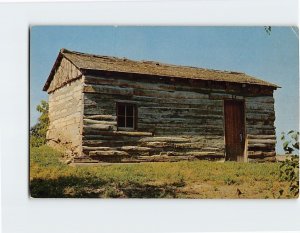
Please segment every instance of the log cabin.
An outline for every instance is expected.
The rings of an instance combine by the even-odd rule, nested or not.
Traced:
[[[275,84],[252,77],[244,73],[166,64],[153,61],[135,61],[127,59],[108,56],[100,56],[61,49],[43,89],[49,94],[49,119],[50,123],[47,134],[48,145],[66,148],[71,154],[74,162],[98,163],[151,162],[191,160],[201,159],[245,162],[252,161],[262,162],[269,161],[275,161],[275,148],[276,142],[274,121],[275,117],[273,92],[279,87]]]

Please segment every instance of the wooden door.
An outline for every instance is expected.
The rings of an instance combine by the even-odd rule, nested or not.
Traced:
[[[225,129],[225,133],[226,155],[226,160],[233,161],[239,161],[243,162],[244,160],[245,135],[244,102],[236,100],[224,100],[224,107]]]

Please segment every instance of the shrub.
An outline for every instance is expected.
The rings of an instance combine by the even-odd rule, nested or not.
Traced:
[[[297,196],[299,195],[299,154],[298,156],[299,150],[299,132],[297,131],[291,130],[286,135],[283,131],[281,135],[281,139],[283,142],[283,148],[286,154],[291,154],[296,152],[297,155],[291,155],[291,159],[286,159],[280,166],[280,178],[281,180],[290,182],[289,189],[292,195]],[[281,190],[280,195],[282,195],[283,191],[284,190]]]
[[[38,119],[38,123],[31,127],[30,132],[30,146],[34,147],[38,147],[44,145],[46,142],[46,134],[48,129],[49,123],[48,111],[49,109],[48,102],[42,100],[40,104],[36,107],[36,110],[41,113],[40,117]]]
[[[299,194],[299,157],[294,155],[290,157],[292,158],[290,159],[286,159],[280,166],[280,179],[284,181],[289,181],[290,183],[289,188],[289,192],[290,190],[291,194],[297,197]],[[282,195],[282,193],[279,194]]]

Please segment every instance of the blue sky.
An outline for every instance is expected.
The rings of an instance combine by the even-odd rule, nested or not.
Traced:
[[[42,88],[50,72],[58,53],[61,48],[102,55],[109,55],[123,57],[136,60],[152,60],[181,65],[186,65],[223,70],[239,71],[276,84],[282,87],[275,92],[276,130],[278,135],[283,131],[299,128],[299,82],[298,29],[289,27],[273,27],[270,36],[266,33],[263,27],[142,27],[82,26],[33,26],[30,31],[30,108],[31,112],[30,125],[35,124],[39,115],[35,109],[40,100],[48,98],[47,93],[43,92]],[[277,144],[277,151],[281,152],[280,143]]]

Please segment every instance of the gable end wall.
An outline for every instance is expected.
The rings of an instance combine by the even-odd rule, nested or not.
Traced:
[[[59,67],[48,89],[49,95],[49,126],[47,134],[47,138],[48,144],[58,148],[67,149],[73,156],[77,156],[81,154],[82,143],[82,139],[81,135],[82,131],[83,98],[82,90],[83,86],[80,74],[76,67],[72,65],[69,61],[63,58]]]

